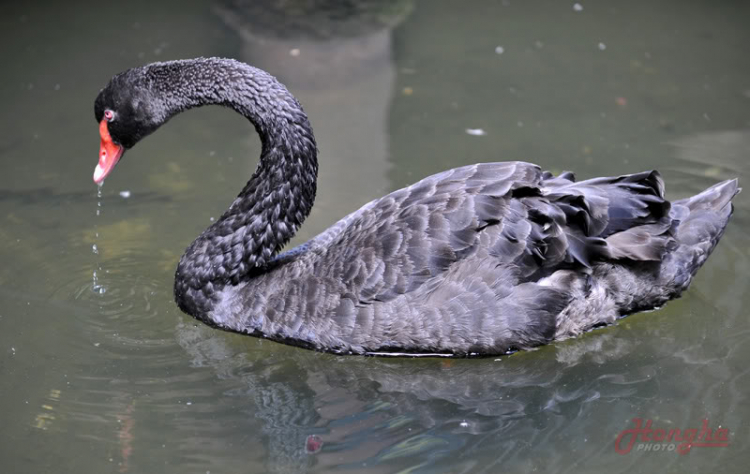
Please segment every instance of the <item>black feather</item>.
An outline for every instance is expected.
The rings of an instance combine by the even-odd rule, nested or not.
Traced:
[[[304,347],[339,353],[400,353],[500,354],[563,339],[614,321],[621,315],[662,304],[683,291],[721,237],[732,212],[731,199],[739,191],[736,180],[718,184],[696,196],[670,204],[664,197],[664,183],[656,171],[578,181],[570,171],[556,177],[532,164],[517,162],[476,164],[436,174],[363,206],[302,246],[277,255],[309,214],[316,194],[317,150],[311,127],[302,107],[283,85],[266,72],[232,60],[212,58],[152,64],[117,75],[95,100],[97,122],[106,108],[117,112],[117,121],[111,124],[112,139],[128,148],[181,111],[214,103],[231,108],[248,118],[262,139],[260,166],[228,210],[192,243],[180,260],[175,277],[175,298],[181,309],[211,325]]]

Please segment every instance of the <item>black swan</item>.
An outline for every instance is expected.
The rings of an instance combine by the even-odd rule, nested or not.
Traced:
[[[503,354],[561,340],[616,321],[619,317],[659,306],[681,294],[721,238],[732,212],[731,200],[739,191],[737,179],[721,182],[691,198],[670,202],[664,199],[664,183],[656,171],[576,182],[571,172],[556,177],[532,164],[517,162],[472,164],[437,174],[367,204],[303,245],[279,253],[309,214],[315,197],[318,166],[316,143],[306,114],[291,93],[270,74],[233,59],[203,58],[150,64],[115,75],[94,101],[101,138],[100,158],[93,177],[98,184],[109,175],[122,154],[173,116],[192,107],[215,104],[230,107],[252,122],[263,143],[259,166],[227,211],[188,247],[176,270],[174,291],[177,304],[185,312],[212,326],[317,350],[341,354],[422,355],[488,355]]]

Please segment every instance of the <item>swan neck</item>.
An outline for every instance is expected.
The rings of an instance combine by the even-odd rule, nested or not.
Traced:
[[[236,61],[211,59],[199,60],[199,64],[185,64],[180,76],[184,81],[167,100],[169,116],[192,107],[215,104],[230,107],[250,120],[261,138],[262,152],[258,168],[226,212],[191,244],[179,263],[175,280],[175,294],[182,310],[199,317],[210,311],[216,292],[228,284],[236,284],[265,269],[275,256],[292,237],[311,211],[316,192],[317,166],[317,149],[310,124],[301,106],[288,90],[268,73]]]

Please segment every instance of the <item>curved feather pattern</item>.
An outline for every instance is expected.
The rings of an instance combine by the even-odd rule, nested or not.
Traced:
[[[576,182],[571,172],[555,177],[530,163],[479,163],[438,174],[372,202],[348,216],[299,250],[279,256],[279,265],[230,293],[218,310],[235,314],[251,306],[250,316],[264,313],[264,317],[229,318],[230,328],[286,342],[339,353],[403,354],[499,354],[544,344],[611,323],[624,314],[659,305],[680,294],[704,259],[695,258],[694,246],[703,246],[703,256],[714,246],[729,217],[731,197],[738,191],[736,182],[728,182],[706,191],[708,196],[671,205],[664,197],[664,183],[656,171]]]
[[[267,72],[230,59],[210,58],[154,63],[117,74],[95,99],[95,117],[114,142],[128,149],[181,111],[209,104],[230,107],[248,119],[261,137],[262,150],[258,168],[228,210],[188,247],[175,274],[175,299],[182,310],[213,326],[334,353],[383,354],[500,354],[574,336],[636,311],[657,307],[683,292],[722,236],[732,212],[731,198],[739,191],[736,180],[722,182],[693,197],[671,203],[664,198],[664,183],[656,171],[578,181],[570,171],[556,177],[532,164],[518,162],[477,164],[446,171],[373,201],[298,248],[278,254],[310,213],[315,198],[318,166],[316,142],[306,113],[288,90]],[[106,111],[114,112],[116,120],[104,121]]]

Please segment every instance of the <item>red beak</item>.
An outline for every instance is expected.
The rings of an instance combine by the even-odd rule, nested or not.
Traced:
[[[106,119],[103,119],[100,123],[99,129],[101,138],[99,160],[98,164],[95,169],[93,177],[94,182],[98,184],[102,182],[114,168],[121,157],[124,151],[123,147],[113,142],[109,133]]]

